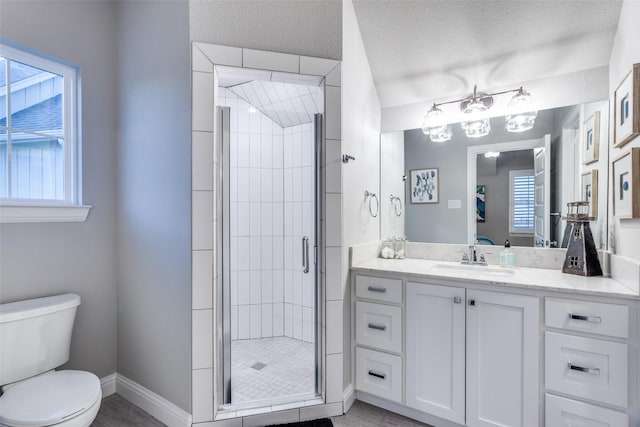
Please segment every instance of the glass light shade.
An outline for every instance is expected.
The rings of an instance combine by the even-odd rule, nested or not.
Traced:
[[[451,127],[448,125],[439,126],[430,128],[429,135],[430,139],[434,142],[445,142],[451,140],[452,134]]]
[[[533,128],[537,115],[537,111],[533,108],[530,94],[520,88],[520,91],[512,98],[507,107],[507,114],[505,117],[505,127],[508,132],[522,132]]]
[[[439,109],[435,106],[425,115],[422,128],[423,133],[429,136],[430,139],[434,142],[445,142],[450,140],[452,136],[451,128],[444,120],[443,111]]]
[[[488,108],[481,102],[476,100],[469,103],[467,107],[463,112],[465,115],[469,115],[471,119],[461,122],[461,126],[467,137],[474,138],[479,138],[488,135],[490,132],[490,122],[489,118],[482,118],[478,116],[485,112]]]

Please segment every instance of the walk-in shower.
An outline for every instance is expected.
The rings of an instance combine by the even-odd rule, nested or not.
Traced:
[[[285,74],[217,66],[216,115],[221,176],[217,178],[221,196],[218,207],[220,246],[218,263],[222,279],[219,294],[220,326],[219,330],[220,386],[226,407],[261,406],[274,403],[309,399],[318,395],[318,320],[319,306],[317,256],[319,215],[318,210],[319,178],[318,174],[324,94],[318,78],[295,79]]]

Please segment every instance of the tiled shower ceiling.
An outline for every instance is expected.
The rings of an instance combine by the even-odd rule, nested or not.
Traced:
[[[262,112],[278,124],[284,128],[312,122],[315,114],[323,111],[323,97],[320,87],[270,81],[255,80],[228,87],[228,89]]]

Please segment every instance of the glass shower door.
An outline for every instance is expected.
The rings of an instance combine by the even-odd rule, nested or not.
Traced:
[[[221,343],[222,371],[220,376],[225,404],[235,407],[264,406],[274,403],[308,399],[318,393],[318,297],[317,240],[319,219],[317,204],[319,165],[318,161],[321,115],[313,116],[313,122],[284,127],[228,89],[221,88],[217,113],[218,127],[222,144],[222,191],[221,266],[221,303],[222,318]]]

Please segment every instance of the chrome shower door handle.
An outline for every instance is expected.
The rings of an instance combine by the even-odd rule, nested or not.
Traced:
[[[306,235],[302,239],[302,259],[303,273],[308,273],[309,271],[309,239]]]

